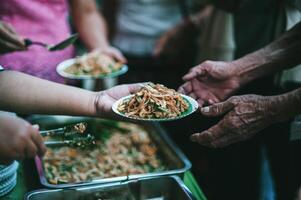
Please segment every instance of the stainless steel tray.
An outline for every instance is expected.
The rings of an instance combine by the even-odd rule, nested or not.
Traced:
[[[83,186],[95,184],[100,184],[116,182],[131,180],[136,180],[149,177],[164,176],[176,175],[183,178],[184,173],[191,168],[191,163],[178,147],[173,143],[161,126],[157,123],[148,123],[144,125],[149,131],[151,137],[155,143],[159,146],[163,159],[167,161],[169,165],[170,170],[159,172],[150,173],[144,174],[135,174],[127,176],[114,177],[110,178],[95,179],[90,181],[77,183],[58,184],[58,185],[48,183],[47,179],[46,179],[41,159],[38,157],[35,158],[37,168],[41,184],[47,187],[52,188],[65,188],[70,187]],[[80,122],[81,121],[88,121],[88,123],[97,123],[97,121],[102,119],[95,119],[78,117],[58,116],[33,116],[28,120],[35,124],[39,124],[41,128],[53,128],[63,126],[67,124]]]
[[[119,200],[121,199],[132,200],[191,200],[196,199],[189,190],[180,179],[181,178],[175,176],[169,177],[164,177],[159,177],[142,179],[135,181],[131,181],[90,186],[86,186],[82,187],[65,189],[45,190],[37,190],[29,193],[25,196],[25,200],[91,200],[102,199]]]

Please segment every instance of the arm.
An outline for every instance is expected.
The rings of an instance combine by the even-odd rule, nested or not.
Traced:
[[[285,69],[291,68],[301,63],[301,58],[300,54],[301,50],[301,21],[291,29],[283,34],[280,38],[263,48],[253,53],[247,55],[242,58],[237,60],[233,62],[233,70],[236,76],[240,77],[240,81],[242,85],[260,77],[271,74],[281,71]]]
[[[278,39],[267,46],[253,53],[247,55],[237,60],[230,62],[226,62],[206,61],[191,69],[183,78],[187,82],[181,86],[179,90],[184,93],[191,95],[199,101],[201,106],[205,103],[211,104],[223,101],[249,82],[265,75],[275,73],[285,69],[293,67],[301,62],[301,57],[298,52],[301,52],[301,22],[300,22],[290,30],[286,32]]]
[[[99,12],[96,5],[95,0],[70,0],[71,13],[75,27],[80,34],[81,38],[89,50],[99,50],[110,55],[116,59],[122,62],[126,62],[126,61],[122,54],[116,49],[110,46],[108,35],[108,30],[106,22],[103,16]]]
[[[15,112],[25,114],[30,114],[34,113],[39,114],[57,114],[72,115],[95,116],[105,116],[111,114],[111,107],[114,102],[120,98],[136,91],[140,88],[139,84],[122,85],[111,88],[111,89],[99,92],[93,92],[52,82],[21,73],[12,71],[5,71],[0,73],[0,89],[1,93],[0,104],[0,110],[14,111]]]

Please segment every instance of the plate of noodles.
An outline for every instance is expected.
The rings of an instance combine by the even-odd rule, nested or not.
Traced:
[[[125,73],[128,71],[128,66],[116,61],[107,55],[97,52],[92,52],[94,53],[85,54],[81,56],[71,59],[66,60],[60,63],[57,67],[57,73],[63,77],[73,79],[99,79],[116,77]]]
[[[144,85],[139,91],[132,95],[127,96],[120,99],[113,104],[112,109],[115,113],[123,117],[129,118],[137,120],[148,121],[170,121],[180,119],[185,117],[195,112],[198,108],[198,104],[193,98],[179,93],[160,84],[149,83]]]

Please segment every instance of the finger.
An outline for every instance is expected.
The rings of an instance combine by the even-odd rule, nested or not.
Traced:
[[[203,100],[201,98],[197,99],[197,101],[201,112],[201,109],[204,104],[204,100]]]
[[[197,95],[196,94],[192,92],[193,93],[190,93],[187,95],[194,99],[197,99]]]
[[[16,31],[14,29],[11,25],[6,23],[2,23],[2,24],[7,30],[9,32],[13,34],[17,35]]]
[[[206,73],[205,69],[203,69],[199,66],[194,68],[190,71],[190,72],[183,76],[183,80],[185,81],[189,81],[197,77],[201,77],[205,75]]]
[[[208,100],[209,105],[215,104],[220,102],[216,97],[212,95]]]
[[[25,157],[28,158],[34,158],[37,154],[38,149],[37,148],[35,144],[30,140],[29,140],[26,145],[25,150]]]
[[[178,92],[182,93],[183,94],[188,94],[192,92],[192,86],[190,82],[187,82],[185,83],[179,87]]]
[[[126,85],[128,88],[130,94],[133,94],[140,90],[143,86],[144,85],[140,83],[137,83],[133,84],[128,84]]]
[[[224,128],[223,130],[222,122],[219,122],[219,123],[213,126],[207,130],[204,131],[200,133],[196,133],[190,136],[191,141],[201,143],[199,144],[206,145],[214,141],[218,138],[219,138],[226,134],[226,132]]]
[[[213,104],[213,105],[201,108],[201,113],[206,116],[212,117],[221,115],[231,110],[234,106],[231,102],[227,100],[227,101],[220,103]]]
[[[126,63],[127,61],[125,57],[123,56],[121,52],[113,47],[111,47],[111,48],[104,52],[105,53],[116,60],[122,63]]]
[[[44,156],[47,150],[47,149],[45,145],[42,137],[38,131],[34,133],[31,136],[31,138],[33,142],[37,148],[37,154],[42,157],[43,156]]]
[[[12,32],[6,28],[0,31],[0,35],[3,40],[14,44],[17,46],[25,48],[25,44],[23,40],[15,33],[17,32]]]
[[[8,41],[4,41],[4,40],[0,38],[0,52],[5,53],[7,52],[18,51],[24,50],[24,48]]]
[[[39,125],[37,124],[35,124],[31,126],[33,127],[33,128],[37,130],[39,130]]]
[[[230,145],[239,141],[240,141],[240,139],[231,134],[232,135],[228,134],[227,134],[223,136],[210,143],[209,146],[215,148],[222,148]]]
[[[160,38],[159,41],[157,43],[153,52],[153,56],[155,57],[159,57],[161,54],[163,49],[164,43]]]

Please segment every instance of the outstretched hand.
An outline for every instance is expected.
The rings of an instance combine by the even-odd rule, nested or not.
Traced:
[[[205,61],[199,65],[191,69],[182,79],[186,82],[179,88],[179,92],[183,93],[190,96],[198,101],[200,108],[205,104],[210,104],[217,103],[226,99],[237,90],[238,90],[240,86],[239,79],[235,74],[235,69],[234,65],[230,62]]]
[[[280,114],[279,114],[282,110],[278,109],[281,102],[278,97],[267,97],[256,95],[245,95],[241,96],[234,96],[230,98],[226,101],[221,103],[214,104],[208,107],[203,107],[201,111],[203,115],[210,117],[225,115],[218,123],[207,130],[200,133],[196,133],[191,136],[191,140],[199,143],[205,146],[213,148],[219,148],[224,147],[237,142],[249,139],[257,133],[265,128],[279,119]]]

